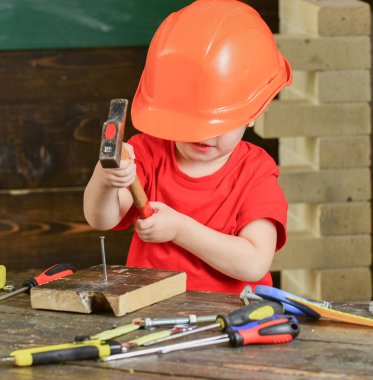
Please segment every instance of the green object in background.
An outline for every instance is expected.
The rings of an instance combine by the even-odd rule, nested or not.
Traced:
[[[4,287],[6,283],[6,267],[4,265],[0,265],[0,289],[4,288]]]
[[[159,1],[149,0],[0,0],[0,50],[17,50],[59,48],[107,47],[122,46],[141,46],[148,45],[156,29],[167,15],[191,3],[193,0],[163,0]]]

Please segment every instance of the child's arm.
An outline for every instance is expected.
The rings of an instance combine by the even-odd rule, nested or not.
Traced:
[[[135,228],[140,238],[147,242],[162,242],[171,241],[177,245],[189,251],[216,269],[235,279],[253,282],[260,280],[268,271],[271,265],[276,247],[277,237],[276,227],[272,221],[265,219],[255,220],[244,227],[237,236],[228,235],[214,230],[185,215],[180,213],[160,202],[150,202],[155,212],[152,216],[144,220],[140,219],[136,222]]]
[[[132,197],[127,187],[133,183],[136,175],[136,166],[134,163],[134,155],[132,146],[126,143],[126,148],[130,155],[131,160],[122,160],[119,168],[104,169],[98,161],[91,178],[84,192],[84,212],[87,222],[93,227],[100,230],[107,230],[116,226],[127,213],[133,202]]]

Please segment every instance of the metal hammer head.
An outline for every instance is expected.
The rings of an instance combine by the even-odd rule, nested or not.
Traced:
[[[118,168],[120,164],[122,145],[124,137],[125,122],[128,105],[128,99],[113,99],[110,103],[110,108],[108,118],[108,120],[104,122],[102,130],[100,151],[99,158],[101,165],[105,168]]]

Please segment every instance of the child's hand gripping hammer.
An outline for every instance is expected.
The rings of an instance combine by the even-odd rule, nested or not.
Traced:
[[[128,153],[123,146],[126,115],[128,106],[128,99],[113,99],[110,104],[110,108],[108,118],[108,120],[103,123],[101,142],[99,159],[103,168],[119,168],[121,159],[125,160],[130,158]],[[150,206],[149,201],[145,193],[137,175],[134,181],[129,187],[135,205],[138,209],[141,218],[146,218],[153,214],[153,210]]]

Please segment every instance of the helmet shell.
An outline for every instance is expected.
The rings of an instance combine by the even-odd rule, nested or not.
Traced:
[[[177,141],[200,141],[226,133],[236,128],[241,127],[256,119],[280,90],[291,82],[292,76],[290,65],[278,50],[272,33],[267,25],[255,10],[242,2],[234,0],[197,0],[188,6],[168,16],[159,27],[150,44],[144,69],[132,105],[131,114],[134,127],[141,131],[159,138]]]

